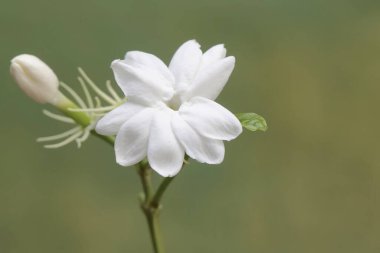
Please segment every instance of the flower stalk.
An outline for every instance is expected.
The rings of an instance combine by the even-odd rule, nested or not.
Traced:
[[[163,253],[165,252],[162,239],[159,222],[159,213],[160,205],[152,202],[152,195],[151,174],[151,170],[147,162],[141,162],[138,167],[138,173],[140,177],[143,188],[144,194],[141,200],[141,208],[147,220],[154,251],[156,253]]]
[[[155,193],[153,194],[151,179],[151,169],[148,162],[145,160],[140,162],[138,166],[138,172],[143,188],[143,195],[140,201],[141,208],[146,218],[148,224],[151,240],[153,245],[154,253],[165,253],[164,244],[162,238],[162,234],[160,228],[159,219],[160,211],[162,208],[161,200],[166,190],[172,181],[173,181],[174,177],[170,177],[164,178]]]

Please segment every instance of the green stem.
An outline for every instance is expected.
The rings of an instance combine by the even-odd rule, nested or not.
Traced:
[[[154,251],[156,253],[163,253],[165,252],[162,239],[159,221],[159,213],[161,206],[159,202],[160,198],[156,198],[157,194],[161,197],[169,182],[165,183],[166,187],[161,187],[162,183],[154,195],[152,195],[151,175],[150,177],[151,171],[149,165],[146,161],[139,163],[138,172],[140,176],[141,181],[144,191],[144,197],[142,200],[141,207],[146,217],[152,242]],[[165,182],[165,178],[163,182]]]
[[[163,253],[165,252],[161,235],[160,226],[159,222],[158,209],[156,209],[145,213],[146,218],[148,223],[151,239],[153,244],[153,248],[155,253]]]
[[[143,201],[146,203],[149,203],[152,195],[151,177],[151,172],[149,168],[149,164],[145,161],[143,161],[138,164],[138,171],[141,181],[143,188],[144,193],[144,197]]]
[[[164,178],[156,192],[153,197],[151,201],[151,205],[157,207],[159,207],[160,203],[161,200],[165,191],[169,185],[175,177],[166,177],[168,178]]]
[[[144,192],[144,197],[141,203],[141,208],[145,215],[145,217],[148,223],[149,231],[153,246],[154,253],[164,253],[164,247],[162,241],[160,226],[158,219],[159,212],[159,208],[151,205],[151,200],[153,191],[152,190],[151,176],[150,175],[151,173],[148,162],[141,162],[139,165],[139,170],[138,170],[143,188]]]
[[[95,130],[92,130],[91,133],[92,134],[97,137],[103,140],[109,144],[113,147],[114,146],[115,138],[112,136],[107,136],[98,134]]]

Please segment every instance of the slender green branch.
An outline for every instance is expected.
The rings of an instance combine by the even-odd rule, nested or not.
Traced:
[[[148,225],[153,246],[155,253],[164,253],[163,241],[162,241],[159,223],[158,217],[159,219],[159,209],[151,204],[151,202],[153,192],[151,182],[151,172],[147,161],[142,161],[138,166],[138,173],[140,177],[143,188],[144,193],[144,197],[141,203],[141,207],[146,217]]]
[[[103,140],[112,146],[114,146],[115,138],[112,136],[107,136],[98,134],[95,130],[92,130],[91,133],[92,134],[97,137]]]
[[[148,205],[150,201],[152,195],[153,189],[152,191],[151,180],[151,172],[149,166],[149,164],[145,161],[143,161],[138,164],[138,171],[141,181],[143,187],[144,195],[144,204]]]
[[[162,198],[165,191],[175,177],[167,177],[166,179],[165,177],[159,186],[151,201],[151,205],[158,208],[160,206],[160,202]]]
[[[157,253],[165,253],[160,227],[159,220],[159,216],[161,208],[161,200],[165,191],[174,178],[172,177],[164,178],[157,190],[153,195],[151,180],[151,170],[147,161],[142,161],[138,167],[138,171],[144,191],[144,197],[141,201],[141,207],[146,217],[153,246],[154,252]]]
[[[148,223],[150,233],[154,251],[156,253],[165,253],[163,242],[160,229],[159,218],[158,214],[156,209],[156,211],[144,212]]]

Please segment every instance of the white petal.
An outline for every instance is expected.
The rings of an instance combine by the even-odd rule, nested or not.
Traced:
[[[155,113],[156,109],[151,108],[147,108],[140,112],[136,115],[123,124],[118,133],[116,137],[115,144],[115,149],[116,159],[117,163],[123,166],[129,166],[138,163],[146,157],[151,123]]]
[[[116,60],[112,62],[111,67],[113,69],[116,81],[127,97],[130,101],[143,103],[149,105],[155,104],[158,101],[166,101],[170,99],[174,94],[173,85],[171,81],[164,78],[164,74],[159,74],[155,71],[151,71],[151,69],[146,67],[143,65],[137,66],[127,65],[124,61],[120,60]]]
[[[206,137],[219,140],[231,140],[237,137],[242,131],[242,127],[238,119],[232,113],[222,106],[215,102],[211,100],[201,97],[193,97],[190,101],[185,103],[180,107],[179,112],[180,116],[193,128],[200,134]]]
[[[137,113],[146,108],[142,106],[131,102],[126,102],[108,113],[104,116],[97,122],[96,127],[95,129],[97,133],[104,135],[115,135],[123,124]]]
[[[182,166],[184,158],[184,148],[180,144],[176,138],[173,132],[171,125],[172,116],[174,112],[169,109],[162,109],[156,113],[151,126],[151,130],[149,139],[148,150],[148,159],[149,163],[153,170],[154,170],[162,176],[167,177],[171,177],[176,175],[180,170]]]
[[[226,54],[226,50],[223,44],[220,44],[212,47],[203,54],[202,57],[200,69],[201,69],[210,65],[221,59],[225,58]]]
[[[222,162],[224,158],[225,149],[223,141],[219,140],[211,139],[200,135],[184,120],[181,117],[177,112],[173,116],[172,124],[173,130],[176,136],[179,141],[184,147],[186,152],[190,157],[203,163],[214,164],[218,164]]]
[[[126,53],[124,61],[127,65],[129,65],[140,68],[140,67],[153,72],[158,75],[161,75],[163,79],[165,79],[169,81],[172,86],[174,83],[174,77],[173,75],[165,64],[165,63],[160,60],[159,58],[154,55],[147,53],[139,51],[130,51]]]
[[[176,90],[181,90],[191,83],[197,72],[199,68],[201,62],[202,56],[202,51],[200,50],[200,46],[195,40],[191,40],[186,42],[181,46],[179,48],[175,53],[170,63],[169,68],[174,75],[175,79]]]
[[[216,99],[224,87],[228,80],[234,68],[235,62],[235,57],[231,56],[220,60],[219,60],[205,67],[199,71],[193,83],[189,88],[184,95],[184,101],[192,97],[199,96],[214,100]]]

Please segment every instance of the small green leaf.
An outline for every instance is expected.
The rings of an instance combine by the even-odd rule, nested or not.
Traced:
[[[261,116],[255,113],[239,113],[235,115],[237,116],[243,127],[251,131],[255,131],[259,130],[262,131],[266,131],[268,127],[267,128],[267,124],[264,118]]]

